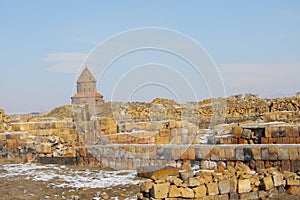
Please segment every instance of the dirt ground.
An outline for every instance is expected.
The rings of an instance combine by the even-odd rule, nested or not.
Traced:
[[[46,199],[57,200],[68,199],[73,200],[78,199],[82,200],[99,199],[136,199],[135,196],[139,189],[137,185],[123,185],[107,188],[82,188],[78,189],[70,188],[54,188],[47,183],[47,182],[26,180],[22,177],[18,177],[13,180],[0,180],[0,194],[1,192],[0,200],[42,200]],[[99,196],[101,198],[95,198]]]
[[[62,187],[56,187],[58,185],[66,183],[66,179],[59,178],[59,176],[47,181],[36,180],[32,173],[35,174],[35,170],[39,173],[45,173],[46,176],[52,169],[30,169],[25,172],[23,171],[18,174],[18,171],[12,173],[16,174],[8,177],[4,177],[8,174],[10,174],[13,172],[7,170],[9,165],[0,162],[0,200],[45,200],[43,199],[60,200],[64,199],[73,200],[87,200],[114,199],[118,199],[123,200],[128,199],[136,199],[136,195],[139,190],[139,186],[136,184],[130,184],[126,183],[123,185],[113,185],[106,187],[102,188],[84,187],[72,187],[68,186]],[[95,178],[95,175],[99,169],[88,167],[84,167],[68,166],[64,170],[74,171],[75,176],[80,173],[85,172],[88,170],[94,174],[94,175],[91,179]],[[64,176],[66,171],[60,171],[58,175]],[[132,180],[136,180],[137,183],[139,178],[133,177]],[[89,175],[89,177],[86,177],[88,181],[92,175]],[[52,171],[55,173],[58,171]],[[103,178],[105,180],[105,174]],[[123,175],[126,176],[126,173]]]

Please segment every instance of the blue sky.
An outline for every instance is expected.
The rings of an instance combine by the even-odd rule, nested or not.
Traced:
[[[295,0],[281,1],[189,1],[63,1],[2,1],[0,3],[0,57],[1,61],[0,108],[4,108],[7,113],[49,110],[58,106],[70,103],[70,97],[74,92],[74,83],[84,59],[97,44],[118,33],[135,28],[150,27],[160,27],[178,31],[194,39],[204,47],[218,67],[224,82],[226,94],[230,95],[240,93],[257,93],[264,97],[269,97],[291,95],[300,90],[300,2]],[[116,63],[112,73],[118,73],[118,69],[125,65],[132,66],[152,61],[163,63],[167,60],[171,60],[167,65],[172,65],[176,59],[166,55],[155,52],[145,52],[130,55],[123,62]],[[131,100],[149,100],[156,96],[163,96],[164,90],[160,88],[149,88],[138,94]],[[98,86],[98,90],[109,100],[112,87],[110,83],[111,77],[106,77]],[[200,88],[194,87],[200,93],[198,97],[202,99],[209,96]],[[141,60],[141,62],[130,64],[130,60]]]

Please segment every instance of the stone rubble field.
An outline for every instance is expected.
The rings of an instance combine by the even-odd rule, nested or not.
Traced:
[[[257,172],[253,171],[247,166],[241,163],[234,167],[230,166],[226,168],[217,170],[191,170],[181,171],[177,168],[167,167],[162,167],[157,169],[153,166],[149,167],[142,167],[138,169],[138,175],[142,177],[149,178],[148,180],[139,182],[140,190],[138,194],[138,199],[182,199],[220,199],[224,200],[229,199],[242,199],[246,200],[251,199],[270,199],[289,198],[290,200],[295,199],[300,199],[300,172],[296,173],[285,171],[282,173],[275,168],[264,169]]]

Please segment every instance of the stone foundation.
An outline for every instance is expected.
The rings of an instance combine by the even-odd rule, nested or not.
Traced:
[[[272,167],[277,167],[283,170],[293,171],[296,172],[300,170],[300,144],[288,145],[275,145],[273,144],[263,145],[264,144],[256,145],[191,145],[134,145],[118,144],[120,145],[94,145],[86,147],[89,154],[95,158],[105,167],[109,167],[119,169],[135,169],[140,166],[153,165],[169,165],[185,169],[188,169],[192,167],[198,167],[201,169],[221,169],[227,166],[235,166],[236,163],[244,163],[252,169],[257,170]]]
[[[64,121],[43,121],[41,122],[33,122],[11,123],[9,128],[11,132],[0,133],[0,149],[3,158],[18,162],[34,162],[49,163],[72,164],[77,164],[77,157],[86,157],[86,151],[81,141],[80,135],[75,130],[72,122]]]

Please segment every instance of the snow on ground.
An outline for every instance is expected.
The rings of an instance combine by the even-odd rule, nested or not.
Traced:
[[[0,170],[0,179],[7,179],[11,178],[15,176],[22,176],[26,179],[31,179],[35,181],[40,181],[51,182],[52,187],[62,187],[85,188],[102,188],[115,186],[120,185],[133,184],[137,184],[139,180],[133,180],[136,176],[136,172],[133,170],[107,171],[103,170],[77,169],[73,169],[63,165],[43,165],[28,163],[30,164],[4,164],[0,165],[0,167],[5,171],[1,172]]]

